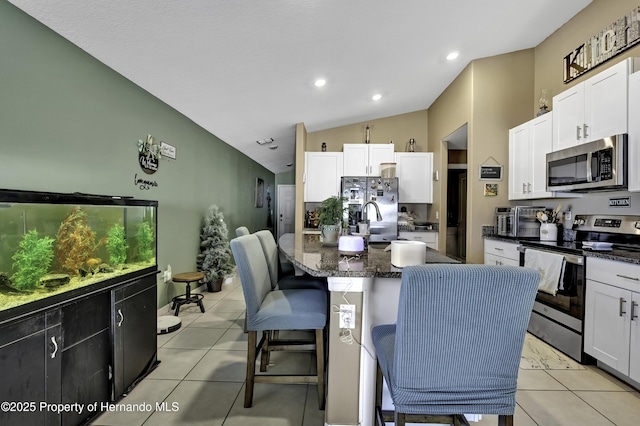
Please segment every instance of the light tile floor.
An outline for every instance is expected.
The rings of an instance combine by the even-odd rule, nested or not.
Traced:
[[[175,332],[158,336],[158,358],[161,364],[114,407],[114,411],[103,413],[90,424],[97,426],[116,425],[201,425],[320,426],[324,424],[324,411],[318,410],[315,385],[256,384],[253,405],[250,409],[243,408],[244,383],[247,343],[242,328],[244,317],[243,293],[236,279],[218,293],[204,293],[205,313],[201,313],[196,306],[186,305],[181,308],[182,327]],[[628,426],[640,424],[640,393],[592,365],[582,369],[548,369],[548,364],[544,370],[536,367],[520,370],[519,374],[515,423],[519,426],[601,426],[606,425]],[[276,354],[272,356],[270,371],[277,372],[281,360],[286,358],[288,372],[293,363],[300,372],[314,368],[311,354]],[[483,416],[482,421],[471,425],[484,426],[497,426],[497,416]]]

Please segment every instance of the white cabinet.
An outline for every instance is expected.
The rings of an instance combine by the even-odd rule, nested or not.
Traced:
[[[553,97],[553,150],[555,151],[591,141],[618,134],[627,133],[627,116],[628,78],[631,73],[639,68],[640,62],[639,58],[629,58]]]
[[[484,244],[484,264],[491,265],[500,265],[519,266],[520,253],[517,249],[519,244],[502,241],[487,239],[485,237]]]
[[[433,184],[432,180],[433,160],[433,153],[395,153],[396,171],[396,175],[398,178],[399,191],[398,200],[401,203],[433,203]]]
[[[546,191],[546,154],[552,150],[552,126],[553,118],[552,114],[545,114],[510,130],[509,135],[509,200],[513,200],[537,198],[549,198],[555,194]]]
[[[338,196],[340,193],[340,180],[342,175],[343,159],[343,154],[339,152],[305,152],[305,159],[304,188],[304,202],[320,202],[331,196]]]
[[[381,172],[380,167],[380,163],[387,163],[394,162],[395,155],[394,151],[395,147],[393,144],[343,144],[343,176],[380,176]]]
[[[586,288],[584,338],[584,351],[600,361],[636,381],[640,381],[640,266],[628,263],[589,257],[587,261],[586,275],[587,279]]]
[[[628,125],[628,190],[634,192],[640,191],[640,120],[636,119],[640,116],[640,71],[629,76],[629,108],[628,112],[630,119]]]
[[[424,232],[416,231],[418,232],[406,231],[399,231],[399,238],[408,240],[425,242],[428,247],[435,250],[438,250],[438,232]]]

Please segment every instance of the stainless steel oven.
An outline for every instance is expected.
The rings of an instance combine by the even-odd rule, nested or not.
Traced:
[[[519,246],[520,256],[520,267],[525,265],[526,250],[533,249],[561,255],[564,259],[557,291],[555,295],[546,292],[538,291],[528,328],[529,332],[580,362],[587,362],[583,349],[583,332],[585,285],[585,260],[581,252],[571,253],[556,247],[538,244],[536,245],[523,245]]]

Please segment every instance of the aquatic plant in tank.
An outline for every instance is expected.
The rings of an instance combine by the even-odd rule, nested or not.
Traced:
[[[125,236],[125,230],[123,225],[116,223],[107,231],[106,245],[106,249],[109,255],[109,260],[112,265],[124,264],[127,259],[127,255],[128,245]]]
[[[140,261],[147,262],[153,259],[154,255],[154,238],[152,228],[147,222],[143,222],[138,225],[136,236],[137,240],[137,253]]]
[[[54,240],[48,237],[40,238],[36,230],[34,229],[25,234],[16,252],[12,257],[14,261],[13,266],[15,272],[11,277],[12,286],[19,290],[31,290],[37,287],[40,278],[47,274],[52,262],[54,256],[53,247]]]
[[[56,239],[56,257],[58,266],[63,270],[73,275],[86,275],[88,269],[91,269],[93,263],[99,263],[99,259],[92,259],[93,254],[99,245],[96,241],[96,234],[89,225],[87,213],[79,206],[73,209],[64,219],[59,228]]]

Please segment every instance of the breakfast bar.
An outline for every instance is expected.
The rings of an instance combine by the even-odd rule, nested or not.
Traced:
[[[385,250],[388,244],[369,244],[367,250],[359,254],[341,254],[336,246],[322,246],[318,234],[296,234],[284,234],[279,240],[280,251],[296,268],[313,276],[327,277],[330,294],[330,317],[328,335],[327,394],[325,425],[364,425],[373,424],[373,407],[375,383],[375,356],[370,334],[371,328],[376,325],[396,322],[397,310],[402,270],[391,265],[391,252]],[[355,305],[354,328],[340,328],[340,305]],[[426,263],[458,263],[457,261],[427,247]]]

